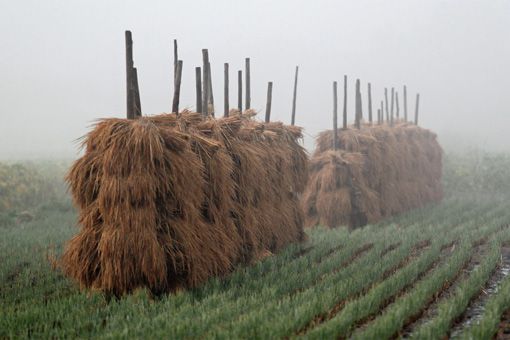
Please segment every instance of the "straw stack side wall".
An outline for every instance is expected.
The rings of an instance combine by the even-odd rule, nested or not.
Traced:
[[[161,294],[182,287],[195,287],[213,276],[227,275],[237,264],[253,262],[292,243],[304,240],[303,225],[304,217],[299,207],[299,198],[307,179],[306,154],[300,143],[301,129],[276,123],[260,123],[252,120],[253,113],[237,114],[222,119],[204,118],[194,112],[182,112],[179,116],[167,114],[131,120],[119,119],[104,119],[83,140],[86,153],[72,165],[67,178],[75,203],[79,210],[80,231],[67,245],[61,261],[63,271],[83,287],[96,289],[119,296],[140,287],[148,287],[153,294]]]
[[[441,179],[442,169],[442,150],[434,133],[411,124],[400,123],[393,127],[376,125],[372,126],[366,125],[359,129],[348,129],[339,131],[339,150],[333,152],[333,131],[324,131],[318,137],[316,150],[310,162],[310,177],[302,198],[302,206],[305,213],[306,226],[325,225],[332,227],[343,225],[354,227],[376,222],[384,218],[437,201],[441,200],[443,195]]]

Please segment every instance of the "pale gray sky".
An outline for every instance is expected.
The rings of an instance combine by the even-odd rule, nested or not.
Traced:
[[[414,106],[414,93],[420,91],[422,125],[435,130],[449,143],[456,141],[463,144],[475,140],[489,148],[510,149],[510,138],[507,129],[510,124],[510,0],[450,0],[371,0],[329,1],[325,0],[193,1],[55,1],[0,1],[0,115],[0,158],[52,157],[73,156],[77,150],[73,140],[85,133],[89,125],[99,117],[125,117],[124,29],[133,31],[135,64],[138,68],[143,114],[154,114],[170,110],[172,89],[172,39],[177,38],[184,63],[181,106],[194,107],[194,67],[201,64],[201,48],[209,48],[217,110],[222,108],[223,62],[231,63],[231,93],[236,92],[236,71],[243,67],[245,56],[252,59],[252,107],[264,112],[267,81],[273,81],[273,118],[290,122],[291,99],[294,67],[300,65],[297,113],[297,124],[305,127],[308,136],[331,127],[332,95],[332,80],[342,81],[344,73],[349,76],[349,115],[353,117],[354,79],[360,77],[365,97],[367,80],[372,82],[375,103],[381,100],[384,87],[408,85],[410,108]],[[313,145],[311,137],[307,137],[307,145]],[[236,100],[232,95],[231,106],[235,106]]]

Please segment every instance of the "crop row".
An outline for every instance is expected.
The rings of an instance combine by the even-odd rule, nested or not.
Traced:
[[[456,289],[453,296],[443,301],[438,306],[435,316],[425,323],[424,323],[413,333],[412,338],[420,339],[441,338],[446,337],[453,323],[466,309],[471,299],[478,293],[485,282],[489,279],[491,274],[496,266],[501,255],[501,251],[499,239],[492,239],[489,245],[489,253],[482,258],[481,264],[472,271],[469,275]],[[508,231],[506,231],[505,239],[510,237]]]
[[[487,339],[491,338],[496,334],[500,320],[504,312],[510,308],[510,275],[507,275],[500,283],[497,292],[490,296],[486,303],[482,313],[479,318],[463,329],[461,333],[456,336],[457,338],[466,339]]]
[[[491,234],[500,229],[501,223],[507,216],[494,219],[477,229],[464,233],[461,241],[450,258],[419,282],[409,291],[384,310],[382,314],[371,323],[364,328],[358,330],[353,334],[354,338],[365,339],[382,339],[391,337],[401,330],[405,324],[422,313],[424,308],[433,301],[434,297],[444,288],[446,283],[451,282],[463,268],[467,263],[472,255],[473,244],[479,239]]]

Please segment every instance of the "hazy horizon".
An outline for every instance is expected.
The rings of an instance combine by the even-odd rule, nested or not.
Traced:
[[[305,143],[308,148],[313,147],[313,136],[332,125],[332,81],[339,81],[340,107],[344,73],[349,77],[349,122],[354,118],[354,80],[360,77],[365,110],[367,82],[372,82],[374,113],[382,97],[384,87],[396,87],[402,99],[402,86],[407,84],[409,113],[414,113],[414,93],[420,92],[420,125],[433,130],[447,148],[473,145],[492,150],[510,150],[510,137],[505,130],[510,124],[510,76],[509,1],[355,1],[188,1],[185,6],[177,2],[154,1],[139,3],[132,1],[40,1],[3,2],[0,11],[1,44],[0,69],[2,75],[0,109],[2,113],[0,159],[74,157],[78,149],[75,140],[87,132],[94,120],[107,117],[125,117],[125,71],[124,32],[127,28],[133,32],[135,65],[138,69],[143,114],[167,112],[171,110],[173,66],[172,41],[178,39],[179,55],[184,64],[180,108],[195,108],[194,68],[201,65],[201,48],[208,48],[211,60],[216,111],[223,112],[223,63],[230,62],[230,107],[237,107],[237,70],[244,69],[244,57],[251,57],[252,108],[264,113],[267,81],[274,81],[272,119],[290,122],[294,67],[300,66],[296,124],[305,127]]]

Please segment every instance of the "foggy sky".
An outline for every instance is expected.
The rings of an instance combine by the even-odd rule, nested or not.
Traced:
[[[170,111],[172,95],[172,39],[178,39],[180,57],[183,61],[183,80],[181,90],[181,107],[195,107],[194,68],[201,65],[201,48],[208,48],[211,62],[216,111],[223,112],[223,62],[230,62],[231,108],[236,106],[237,70],[244,68],[244,57],[251,57],[252,107],[260,111],[263,119],[267,81],[274,81],[272,119],[290,123],[294,67],[300,65],[296,124],[306,128],[306,145],[311,149],[315,133],[332,126],[332,80],[338,80],[341,94],[344,73],[349,77],[349,121],[354,117],[354,81],[360,77],[365,109],[367,81],[372,83],[374,106],[382,99],[384,87],[394,87],[401,92],[403,84],[407,85],[410,112],[414,110],[414,96],[417,90],[421,95],[421,125],[436,131],[447,145],[477,143],[486,148],[510,150],[510,49],[510,1],[371,0],[329,1],[324,0],[194,1],[14,1],[0,0],[0,159],[39,157],[74,157],[78,149],[74,140],[86,132],[95,119],[106,117],[125,117],[125,71],[124,30],[132,29],[134,44],[134,61],[138,71],[143,114],[154,114]]]

